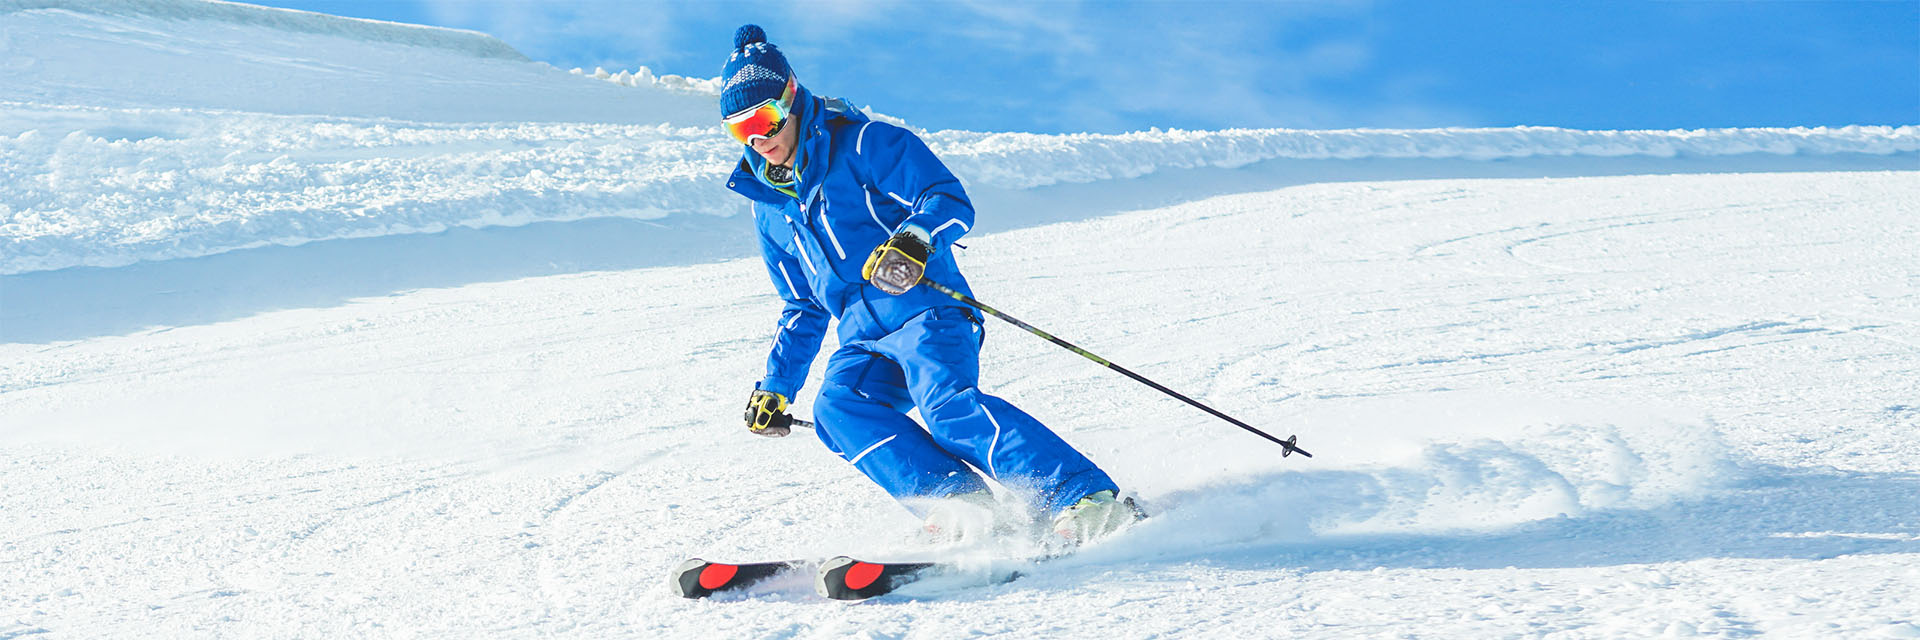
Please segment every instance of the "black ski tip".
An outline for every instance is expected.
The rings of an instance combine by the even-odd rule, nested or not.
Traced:
[[[670,575],[670,581],[675,593],[681,597],[691,599],[708,597],[716,589],[702,585],[702,576],[706,569],[714,564],[699,558],[691,558],[679,565]]]
[[[815,590],[820,596],[832,599],[846,599],[835,596],[844,593],[844,576],[849,565],[858,562],[850,557],[841,556],[829,559],[820,566],[816,573]]]

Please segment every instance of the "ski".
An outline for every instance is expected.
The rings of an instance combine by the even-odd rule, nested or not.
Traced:
[[[1020,560],[1004,559],[986,564],[936,561],[896,562],[870,562],[847,556],[839,556],[822,563],[815,576],[815,588],[819,595],[833,600],[856,601],[886,595],[908,585],[933,577],[950,577],[963,579],[969,587],[1002,584],[1015,580],[1023,575],[1020,570],[1042,560],[1032,559]]]
[[[862,561],[848,556],[838,556],[827,561],[817,570],[815,585],[817,593],[826,598],[838,600],[862,600],[886,594],[938,571],[947,565],[937,562],[901,562],[887,563]]]
[[[849,556],[838,556],[823,562],[816,559],[729,563],[693,558],[684,562],[671,572],[669,582],[676,595],[690,599],[706,598],[716,594],[742,591],[775,578],[813,569],[816,594],[829,599],[856,601],[889,594],[900,588],[931,577],[944,576],[975,586],[1002,584],[1021,578],[1024,569],[1061,556],[1046,556],[1022,559],[1001,559],[984,564],[947,561],[883,562],[865,561]]]
[[[738,563],[713,562],[698,558],[693,558],[684,562],[671,573],[670,582],[676,593],[682,597],[691,599],[704,598],[717,593],[744,589],[778,575],[813,565],[811,561],[797,560]]]

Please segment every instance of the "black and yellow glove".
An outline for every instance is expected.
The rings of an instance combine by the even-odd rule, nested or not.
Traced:
[[[932,252],[927,236],[917,229],[904,229],[874,249],[863,267],[862,277],[887,294],[896,295],[904,293],[918,284],[925,270],[927,262]]]
[[[790,434],[793,418],[785,412],[788,404],[787,398],[782,394],[756,389],[751,394],[745,417],[748,429],[753,433],[770,437],[783,437]]]

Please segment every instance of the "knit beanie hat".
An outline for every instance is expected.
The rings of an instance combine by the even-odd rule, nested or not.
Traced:
[[[723,69],[722,77],[724,82],[720,98],[721,116],[725,117],[770,99],[779,97],[793,73],[783,54],[773,45],[767,42],[766,34],[758,25],[748,24],[738,28],[734,38],[734,49]]]

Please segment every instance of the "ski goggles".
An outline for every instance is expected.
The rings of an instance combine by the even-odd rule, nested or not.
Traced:
[[[743,144],[751,146],[755,138],[770,138],[777,135],[789,118],[797,86],[795,78],[790,78],[780,97],[767,100],[729,116],[723,120],[723,127],[729,135]]]

